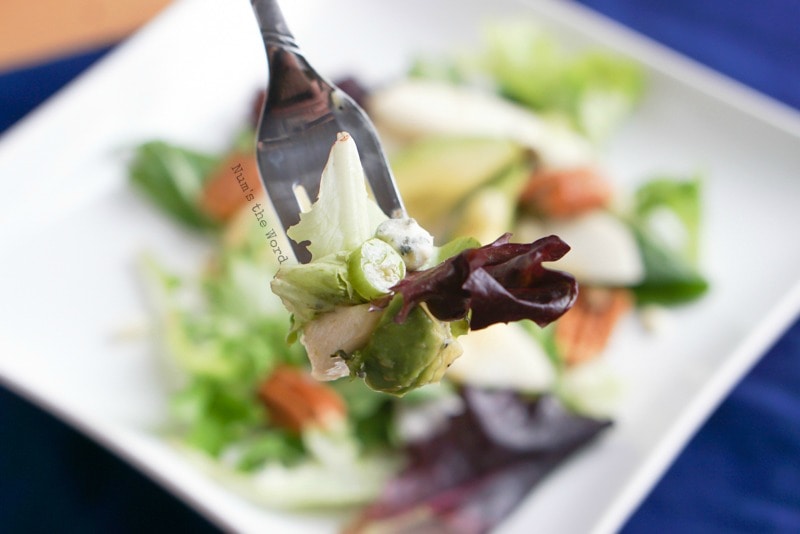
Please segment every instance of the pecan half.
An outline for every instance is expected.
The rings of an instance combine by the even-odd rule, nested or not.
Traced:
[[[346,412],[346,407],[342,398],[330,387],[313,379],[306,371],[288,366],[280,366],[274,370],[258,389],[258,395],[267,408],[271,421],[276,425],[294,432],[299,432],[309,425],[329,427],[342,420]]]
[[[250,153],[234,150],[229,154],[211,174],[204,186],[200,200],[200,207],[208,216],[218,221],[226,221],[234,215],[240,207],[247,204],[248,194],[257,195],[260,191],[261,187],[257,164],[254,151]]]
[[[633,307],[633,299],[628,289],[593,288],[582,286],[577,300],[572,309],[559,319],[555,326],[555,343],[567,365],[575,365],[589,360],[597,356],[606,346],[620,318]]]
[[[609,203],[612,195],[612,188],[610,183],[593,168],[571,168],[569,169],[546,169],[534,173],[520,195],[520,205],[536,214],[546,217],[572,217],[591,210],[605,206]]]

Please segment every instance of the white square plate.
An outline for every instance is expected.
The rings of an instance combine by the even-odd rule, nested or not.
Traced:
[[[294,516],[255,507],[218,485],[157,436],[164,419],[167,388],[149,343],[119,339],[118,332],[147,321],[148,312],[135,271],[135,259],[145,249],[191,270],[204,249],[200,242],[174,226],[131,191],[126,182],[125,152],[138,142],[157,137],[206,150],[223,146],[249,109],[252,95],[265,81],[265,59],[248,1],[182,0],[0,139],[0,173],[4,194],[0,201],[0,377],[7,386],[53,411],[163,483],[222,526],[241,532],[334,532],[337,523],[332,518]],[[705,173],[705,265],[713,290],[702,302],[679,310],[668,332],[652,337],[631,320],[614,339],[612,360],[629,387],[614,429],[550,476],[498,530],[527,533],[531,524],[542,532],[612,532],[618,528],[708,413],[800,310],[800,251],[794,233],[799,226],[800,121],[795,113],[756,95],[570,3],[554,1],[502,2],[408,0],[404,2],[298,0],[284,3],[287,19],[312,64],[331,77],[351,73],[372,84],[401,76],[415,52],[452,50],[475,41],[482,19],[501,14],[529,15],[577,46],[599,44],[635,58],[648,68],[651,88],[640,110],[609,148],[607,165],[623,188],[656,173]]]

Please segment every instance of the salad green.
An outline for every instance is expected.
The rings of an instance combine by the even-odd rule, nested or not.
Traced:
[[[146,195],[152,202],[183,223],[199,228],[214,227],[214,222],[199,207],[199,200],[204,186],[212,171],[219,162],[219,157],[180,147],[160,141],[152,141],[141,145],[137,148],[130,174],[131,183]]]
[[[279,266],[263,245],[258,225],[253,223],[245,234],[214,236],[218,249],[209,265],[198,278],[174,275],[152,258],[146,257],[142,265],[155,295],[164,349],[176,371],[178,385],[171,401],[171,434],[179,443],[215,459],[212,464],[200,456],[199,461],[220,478],[257,501],[292,508],[340,506],[369,501],[396,468],[397,459],[391,449],[391,400],[368,389],[359,381],[334,384],[333,391],[347,403],[347,417],[328,429],[310,425],[299,433],[275,425],[267,405],[258,399],[258,390],[264,379],[283,366],[304,369],[308,360],[301,346],[286,344],[290,323],[281,303],[269,289],[269,282]]]
[[[382,312],[363,305],[390,294],[390,288],[406,274],[402,243],[396,249],[376,232],[387,218],[369,197],[355,142],[343,132],[334,144],[321,180],[319,197],[309,210],[301,214],[300,222],[286,233],[297,242],[308,241],[312,257],[309,263],[280,267],[270,286],[292,315],[292,331],[297,333],[310,358],[313,376],[320,379],[331,379],[346,376],[363,376],[373,389],[399,394],[440,379],[446,366],[461,353],[448,324],[429,316],[419,308],[413,319],[401,325],[393,324],[395,305]],[[319,318],[326,325],[332,321],[338,326],[336,333],[328,328],[319,329],[312,325],[308,333],[305,328]],[[361,304],[356,313],[351,308]],[[345,322],[338,321],[343,315],[347,318]]]
[[[308,241],[308,248],[312,255],[312,261],[344,251],[352,251],[374,235],[376,227],[387,218],[374,202],[370,200],[364,181],[365,177],[354,141],[341,133],[339,138],[333,146],[331,156],[322,172],[318,199],[308,211],[302,213],[298,224],[288,229],[287,234],[298,243]]]
[[[483,82],[487,79],[506,97],[530,107],[538,112],[567,119],[572,126],[594,141],[601,141],[609,138],[623,121],[631,114],[646,89],[645,79],[639,66],[634,62],[615,54],[592,50],[579,53],[570,50],[536,23],[526,20],[489,22],[484,26],[482,47],[478,51],[461,54],[453,58],[419,58],[411,70],[411,76],[442,79],[454,83],[466,83],[478,78]]]
[[[479,329],[494,323],[530,318],[543,326],[564,313],[574,300],[576,290],[573,279],[566,274],[547,271],[539,263],[562,256],[569,248],[552,236],[557,243],[526,246],[506,246],[505,238],[485,247],[460,249],[474,241],[459,239],[443,249],[456,255],[447,258],[433,246],[433,238],[411,218],[387,219],[369,197],[355,144],[347,133],[339,133],[322,176],[319,198],[286,233],[297,241],[309,239],[312,256],[310,263],[280,267],[270,287],[292,315],[292,333],[297,333],[310,358],[313,377],[326,380],[347,376],[364,378],[371,389],[401,395],[427,384],[439,382],[447,369],[463,351],[455,338],[472,328]],[[505,270],[495,276],[493,268],[502,263]],[[337,216],[343,216],[345,222],[336,225]],[[489,305],[500,308],[487,313]]]
[[[639,244],[645,269],[644,280],[634,288],[637,299],[640,303],[675,304],[694,300],[707,291],[708,283],[699,271],[701,205],[700,207],[701,180],[697,176],[683,181],[658,177],[640,186],[635,193],[635,205],[630,220]]]

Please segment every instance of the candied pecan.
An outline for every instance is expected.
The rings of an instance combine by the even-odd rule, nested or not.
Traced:
[[[343,419],[347,409],[343,399],[329,386],[315,380],[304,370],[288,366],[279,366],[258,387],[258,395],[267,408],[271,421],[276,425],[294,432],[299,432],[309,425],[315,425],[327,427]]]
[[[200,200],[200,209],[216,221],[226,221],[231,218],[238,209],[246,204],[248,199],[247,195],[256,195],[262,190],[254,151],[251,153],[235,150],[228,155],[212,173],[205,185]]]
[[[555,326],[555,340],[557,348],[568,365],[574,365],[590,360],[599,354],[606,346],[619,319],[632,308],[633,300],[629,290],[618,288],[593,288],[582,286],[578,298],[572,309],[559,319]]]
[[[596,208],[606,206],[610,201],[612,194],[612,185],[593,168],[571,168],[569,169],[547,169],[536,172],[532,175],[520,196],[520,203],[522,207],[536,214],[546,217],[572,217]]]

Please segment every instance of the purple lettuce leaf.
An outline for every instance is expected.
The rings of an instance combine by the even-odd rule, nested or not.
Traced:
[[[529,244],[509,243],[510,234],[505,234],[491,244],[463,251],[430,269],[411,273],[391,289],[403,296],[403,306],[395,320],[402,323],[414,306],[424,301],[435,317],[443,321],[453,321],[465,318],[471,310],[470,329],[477,330],[499,322],[507,322],[529,319],[541,326],[545,326],[560,317],[574,304],[578,291],[576,280],[569,274],[544,268],[541,262],[556,261],[569,251],[570,247],[556,236],[548,236]]]
[[[485,533],[502,521],[550,471],[609,426],[611,421],[580,416],[569,411],[554,397],[546,395],[532,400],[512,391],[491,391],[465,387],[461,392],[465,405],[463,413],[450,418],[448,425],[438,434],[408,446],[408,463],[403,471],[387,485],[379,499],[364,510],[349,532],[378,532],[383,534],[409,532],[476,534]]]

